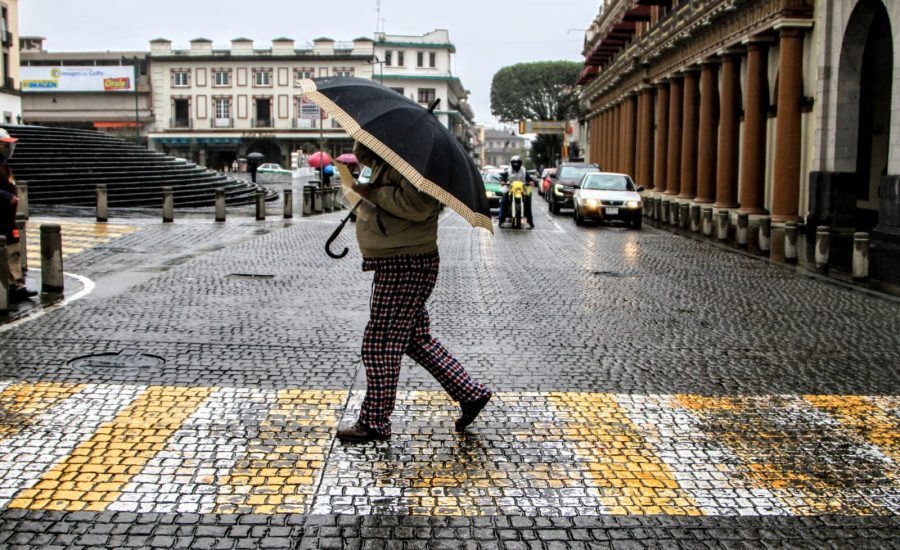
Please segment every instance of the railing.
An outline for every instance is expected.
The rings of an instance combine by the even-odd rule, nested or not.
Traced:
[[[191,118],[181,119],[183,118],[174,118],[169,120],[169,128],[193,128],[193,119]]]
[[[234,128],[234,118],[210,118],[210,128]]]
[[[260,119],[251,119],[251,126],[255,128],[269,128],[273,127],[273,118],[262,118]]]
[[[292,118],[292,128],[297,129],[318,129],[317,119]]]

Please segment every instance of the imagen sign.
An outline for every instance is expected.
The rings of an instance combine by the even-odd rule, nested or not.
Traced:
[[[21,91],[25,93],[36,92],[134,92],[133,76],[134,70],[132,66],[24,66],[20,68]]]

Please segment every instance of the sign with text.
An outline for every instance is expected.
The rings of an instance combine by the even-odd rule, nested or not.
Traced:
[[[326,119],[328,115],[325,111],[321,110],[316,104],[304,97],[301,101],[299,117],[301,119],[309,119],[313,120],[320,119]]]
[[[569,132],[568,121],[541,121],[519,120],[519,134],[564,134]]]
[[[39,92],[134,92],[134,69],[130,66],[24,66],[20,68],[21,91],[26,93]]]

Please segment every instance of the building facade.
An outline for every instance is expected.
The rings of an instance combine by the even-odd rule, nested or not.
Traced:
[[[673,203],[690,203],[755,216],[768,215],[775,224],[799,220],[810,231],[820,224],[832,226],[835,262],[848,263],[853,231],[871,231],[873,240],[873,272],[881,278],[900,280],[900,32],[900,3],[881,0],[610,0],[604,2],[585,36],[585,67],[582,73],[587,155],[605,169],[629,173],[651,195]]]
[[[459,78],[454,75],[455,46],[450,42],[448,30],[439,29],[420,36],[391,35],[376,33],[374,42],[376,71],[373,78],[426,107],[436,100],[441,101],[433,113],[470,151],[473,132],[474,113],[468,102],[469,92],[463,86]]]
[[[8,124],[21,122],[22,108],[20,96],[18,89],[19,71],[18,0],[1,0],[0,5],[0,56],[2,56],[2,74],[0,74],[0,120]]]
[[[291,38],[274,39],[269,48],[257,49],[249,38],[234,38],[229,49],[214,49],[211,40],[199,38],[192,41],[189,49],[173,49],[169,39],[152,40],[149,58],[155,122],[149,136],[150,146],[170,154],[187,158],[214,169],[221,169],[231,164],[233,160],[252,152],[264,153],[267,161],[290,166],[290,152],[300,149],[324,149],[336,154],[351,150],[353,142],[332,118],[307,118],[315,108],[304,104],[298,82],[306,78],[330,76],[350,76],[372,79],[374,50],[372,38],[360,38],[350,42],[337,42],[329,38],[317,38],[309,47],[297,48]]]
[[[498,167],[502,165],[508,165],[512,156],[521,156],[524,162],[528,157],[529,139],[519,135],[512,129],[506,129],[502,130],[478,127],[479,161],[480,166],[491,166]]]
[[[141,142],[145,142],[145,134],[153,120],[151,108],[151,94],[147,70],[146,52],[127,51],[113,52],[54,52],[44,51],[44,37],[21,37],[21,71],[36,77],[21,80],[23,122],[38,125],[100,130],[128,139],[136,136]],[[136,72],[138,86],[121,90],[107,89],[101,83],[108,74],[118,78],[133,79]],[[58,74],[70,71],[82,73],[84,82],[74,80],[52,82],[54,71]],[[95,78],[89,73],[99,73]]]

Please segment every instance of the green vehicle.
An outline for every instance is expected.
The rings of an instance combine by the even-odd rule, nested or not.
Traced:
[[[503,188],[501,184],[501,176],[504,172],[503,170],[494,168],[482,172],[482,176],[486,194],[491,208],[498,208],[503,195]]]
[[[258,173],[263,173],[286,174],[291,174],[290,170],[283,169],[279,164],[275,163],[264,163],[257,169]]]

